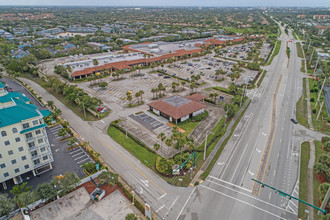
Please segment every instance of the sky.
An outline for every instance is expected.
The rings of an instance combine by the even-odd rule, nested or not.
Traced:
[[[203,6],[207,7],[210,6],[232,6],[236,7],[239,6],[243,7],[264,6],[272,6],[277,7],[281,6],[292,7],[330,7],[330,0],[9,0],[0,0],[0,5],[48,5],[71,6]]]

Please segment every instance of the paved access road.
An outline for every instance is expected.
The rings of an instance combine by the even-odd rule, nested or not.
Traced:
[[[302,79],[303,75],[300,71],[301,60],[297,56],[296,43],[288,41],[293,39],[292,34],[289,38],[285,33],[282,26],[282,33],[280,37],[282,42],[280,52],[275,58],[270,66],[266,67],[267,74],[260,88],[250,92],[249,96],[252,101],[245,114],[215,165],[208,178],[199,186],[195,188],[179,212],[178,219],[297,219],[298,206],[297,202],[280,196],[268,188],[260,188],[259,184],[255,184],[250,178],[255,178],[280,190],[298,197],[299,193],[299,173],[300,145],[302,141],[321,138],[322,135],[298,125],[293,124],[290,119],[295,117],[295,105],[302,93]],[[291,50],[291,55],[289,61],[286,54],[287,41]]]

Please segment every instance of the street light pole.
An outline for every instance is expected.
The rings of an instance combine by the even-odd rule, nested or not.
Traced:
[[[132,204],[134,205],[134,191],[132,191],[133,198],[132,202],[133,200]]]
[[[206,157],[206,153],[207,139],[209,133],[215,134],[214,133],[210,131],[206,131],[205,142],[204,151],[204,155],[203,159],[204,161]]]

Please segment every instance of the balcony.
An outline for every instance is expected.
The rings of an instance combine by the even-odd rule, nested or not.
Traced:
[[[29,147],[29,151],[31,151],[35,150],[39,148],[40,147],[36,145],[32,147]]]
[[[26,137],[25,141],[28,142],[32,141],[36,139],[36,137],[32,137],[34,136],[27,138]]]

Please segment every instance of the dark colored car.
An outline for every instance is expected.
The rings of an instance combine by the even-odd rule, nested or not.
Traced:
[[[169,76],[165,76],[162,78],[172,78]]]
[[[291,120],[294,124],[298,124],[298,121],[297,120],[292,118]]]

